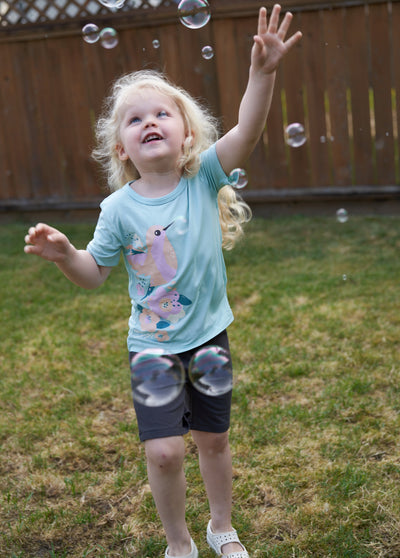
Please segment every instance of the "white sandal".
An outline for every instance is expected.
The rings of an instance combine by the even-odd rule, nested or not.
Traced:
[[[184,556],[176,557],[172,556],[168,553],[169,547],[166,548],[165,553],[165,558],[198,558],[198,550],[192,538],[191,541],[191,552],[188,554]]]
[[[223,556],[226,558],[249,558],[249,555],[244,546],[240,541],[237,534],[237,531],[234,529],[231,531],[223,533],[214,533],[211,529],[211,520],[210,520],[207,527],[207,541],[209,545],[219,556]],[[232,543],[235,542],[240,544],[243,550],[239,552],[230,553],[229,555],[223,555],[222,550],[222,546],[228,543]]]

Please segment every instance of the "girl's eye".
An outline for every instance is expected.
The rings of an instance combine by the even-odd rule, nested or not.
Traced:
[[[130,124],[134,124],[135,123],[140,122],[140,118],[136,116],[130,118],[128,123]]]
[[[163,110],[161,110],[160,112],[159,110],[158,116],[161,117],[167,117],[168,115],[167,111]]]

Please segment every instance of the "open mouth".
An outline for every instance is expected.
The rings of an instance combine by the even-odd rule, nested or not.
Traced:
[[[156,134],[150,134],[144,138],[143,143],[148,143],[156,141],[159,141],[163,139],[160,135]]]

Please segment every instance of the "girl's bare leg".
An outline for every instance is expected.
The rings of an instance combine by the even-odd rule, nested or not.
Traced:
[[[185,451],[185,446],[183,438],[179,436],[175,436],[145,441],[145,446],[147,461],[148,478],[157,509],[165,531],[170,555],[175,556],[185,556],[191,552],[191,539],[185,520],[186,482],[183,467]]]
[[[232,462],[229,444],[229,437],[228,432],[218,434],[192,430],[192,435],[199,451],[199,457],[200,469],[205,485],[209,502],[211,515],[211,525],[213,533],[220,533],[232,530],[231,518],[232,504]],[[222,546],[223,553],[228,554],[232,552],[239,552],[243,550],[242,546],[237,543],[230,543]]]

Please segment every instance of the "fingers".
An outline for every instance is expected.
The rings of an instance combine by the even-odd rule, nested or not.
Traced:
[[[37,247],[34,246],[30,244],[28,244],[24,246],[24,252],[27,254],[37,254],[39,253]]]
[[[279,4],[275,4],[273,7],[269,21],[267,31],[274,34],[277,32],[278,28],[279,20],[279,16],[281,11],[281,7]]]
[[[51,241],[52,239],[52,233],[56,230],[42,223],[38,223],[35,227],[30,227],[27,234],[24,238],[26,245],[24,248],[25,253],[37,253],[35,246],[42,240],[46,237],[46,240]]]
[[[293,14],[290,12],[286,12],[279,26],[279,20],[281,12],[281,7],[279,4],[275,4],[272,9],[271,15],[269,21],[267,19],[267,11],[265,7],[260,8],[259,13],[257,35],[254,36],[254,41],[256,48],[260,53],[264,43],[264,37],[268,34],[275,35],[284,43],[286,48],[289,49],[301,39],[302,34],[299,30],[287,40],[285,41],[286,36],[293,18]]]
[[[24,237],[25,243],[30,244],[32,244],[33,243],[35,238],[36,238],[36,228],[34,227],[30,227],[28,231],[28,234]]]
[[[293,35],[286,41],[285,42],[285,46],[289,49],[293,47],[302,37],[302,33],[299,31],[298,31]]]
[[[293,18],[293,14],[290,12],[286,12],[280,25],[279,24],[279,19],[281,12],[281,6],[278,4],[274,4],[269,21],[267,21],[267,11],[265,7],[260,8],[259,13],[257,35],[261,36],[267,33],[277,34],[280,39],[284,41]],[[299,40],[301,36],[298,31],[290,40],[290,46]]]
[[[30,227],[28,231],[28,233],[25,237],[25,242],[29,243],[33,243],[38,236],[41,230],[41,224],[39,224],[34,227]]]
[[[267,11],[265,7],[261,7],[259,11],[258,24],[257,33],[258,35],[262,35],[266,33],[268,29],[267,24]]]
[[[278,35],[281,40],[284,40],[290,25],[293,18],[293,14],[290,12],[286,12],[278,31]]]
[[[258,54],[262,54],[261,53],[264,47],[264,43],[263,39],[259,35],[255,35],[254,37],[253,35],[254,46],[256,50],[254,51]]]

